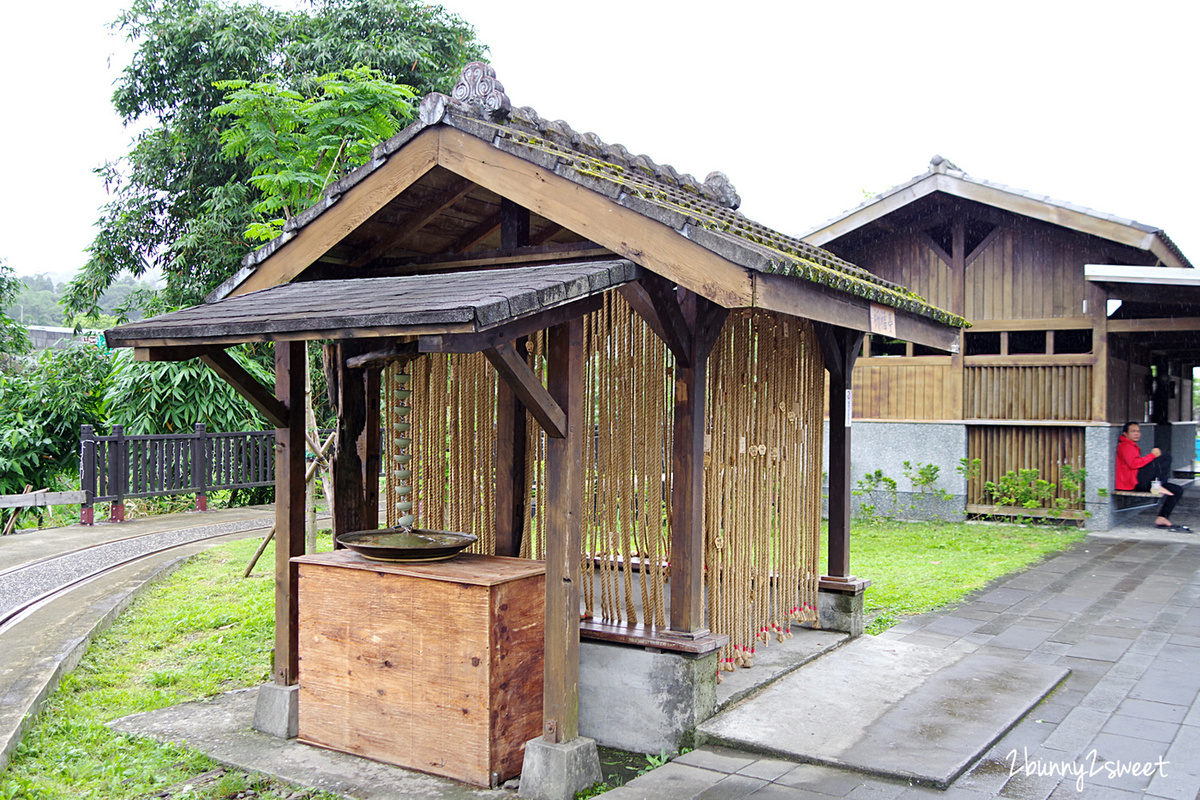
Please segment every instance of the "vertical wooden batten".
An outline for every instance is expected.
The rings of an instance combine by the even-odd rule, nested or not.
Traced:
[[[548,437],[546,447],[546,585],[545,670],[543,713],[543,740],[552,743],[566,742],[578,738],[580,565],[581,555],[583,469],[584,322],[581,317],[548,329],[548,392],[566,415],[566,437]]]
[[[303,412],[305,392],[305,346],[303,342],[275,342],[276,398],[286,407],[288,414],[286,427],[276,428],[275,581],[275,647],[273,673],[275,683],[282,686],[295,685],[298,678],[298,643],[297,568],[290,559],[304,554],[305,512],[305,416]]]

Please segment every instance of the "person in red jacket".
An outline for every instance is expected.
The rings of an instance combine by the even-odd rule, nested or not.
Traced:
[[[1159,528],[1181,532],[1191,532],[1186,526],[1173,524],[1169,518],[1171,512],[1182,495],[1183,488],[1168,481],[1172,476],[1170,455],[1155,447],[1146,455],[1142,455],[1138,444],[1141,435],[1140,426],[1137,422],[1126,422],[1118,439],[1115,489],[1125,491],[1151,491],[1152,481],[1158,480],[1163,498],[1155,524]]]

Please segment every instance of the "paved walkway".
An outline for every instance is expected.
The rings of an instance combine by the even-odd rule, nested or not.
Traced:
[[[914,618],[885,632],[879,639],[989,655],[1017,662],[1063,666],[1072,670],[1065,683],[999,740],[979,763],[944,791],[828,767],[790,762],[703,746],[605,795],[612,800],[642,798],[717,800],[791,798],[841,798],[982,800],[986,798],[1114,800],[1139,797],[1197,800],[1200,790],[1200,535],[1163,534],[1150,528],[1154,516],[1143,515],[1119,529],[1090,536],[1076,547],[1027,571],[1001,581],[952,608]],[[1174,520],[1200,531],[1200,515],[1193,503],[1176,514]],[[822,702],[820,697],[796,696],[797,706]],[[795,713],[781,706],[778,715]]]

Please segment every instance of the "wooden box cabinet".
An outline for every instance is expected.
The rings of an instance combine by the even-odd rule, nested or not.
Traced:
[[[531,560],[463,554],[449,561],[421,564],[371,562],[346,549],[298,557],[299,657],[299,739],[313,744],[486,787],[521,773],[524,743],[541,734],[543,683],[544,563]]]

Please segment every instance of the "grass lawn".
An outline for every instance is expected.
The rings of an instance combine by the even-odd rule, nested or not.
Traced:
[[[59,688],[14,753],[8,768],[0,775],[0,800],[67,798],[186,798],[190,800],[250,798],[334,798],[323,791],[294,794],[292,787],[231,770],[211,772],[217,765],[206,757],[183,748],[127,737],[108,730],[105,721],[261,683],[268,679],[272,645],[274,585],[272,547],[267,550],[251,579],[240,578],[259,540],[247,539],[207,550],[169,578],[147,590],[111,629],[97,638],[78,667],[62,679]],[[321,537],[325,549],[330,548],[328,535]]]
[[[956,601],[995,579],[1036,562],[1047,555],[1061,551],[1083,538],[1085,532],[1073,527],[977,523],[866,522],[855,520],[851,526],[850,561],[852,574],[873,580],[865,596],[868,632],[875,635],[898,623],[905,616],[922,613]],[[822,553],[828,553],[823,534]]]
[[[273,627],[272,551],[269,547],[251,579],[240,576],[258,542],[250,538],[208,550],[165,581],[148,589],[109,631],[99,636],[75,671],[67,675],[0,777],[0,800],[66,798],[185,798],[203,800],[333,798],[323,792],[295,792],[282,784],[234,771],[214,770],[218,765],[193,751],[113,733],[103,724],[113,719],[264,682],[268,679]],[[854,523],[851,546],[852,571],[875,582],[866,594],[871,633],[885,630],[905,616],[936,608],[1081,539],[1083,534],[1075,529],[989,524]],[[329,548],[328,536],[321,537],[322,549]]]

